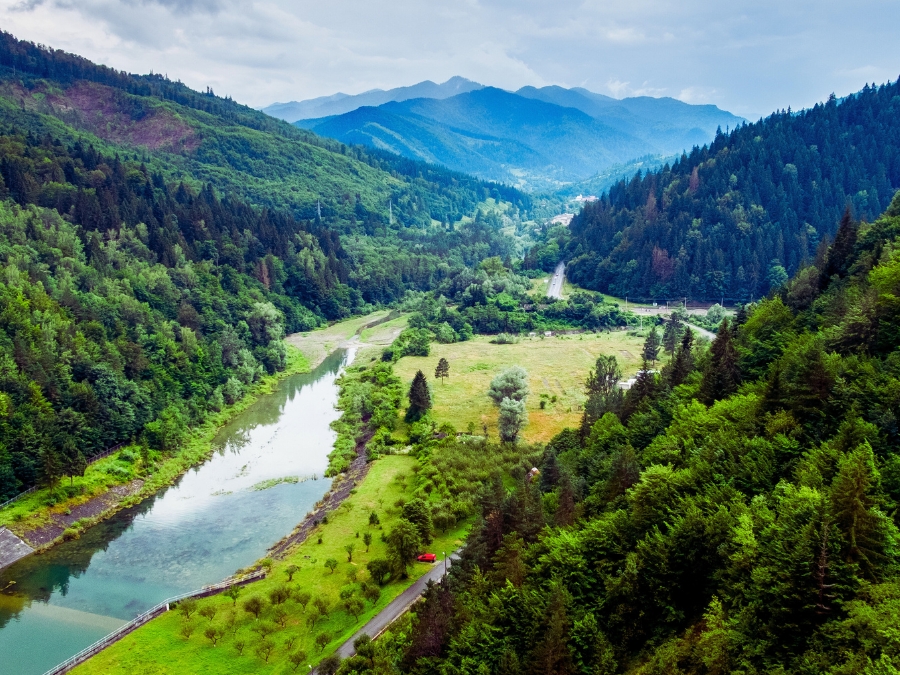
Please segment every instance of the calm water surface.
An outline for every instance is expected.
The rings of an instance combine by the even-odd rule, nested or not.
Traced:
[[[290,532],[330,487],[330,479],[322,478],[335,435],[329,424],[338,417],[336,377],[353,354],[342,350],[332,355],[311,373],[285,378],[273,394],[265,396],[219,431],[214,444],[218,450],[209,461],[185,474],[178,483],[89,530],[79,540],[61,544],[44,555],[27,558],[0,573],[0,675],[39,675],[165,598],[218,581],[261,557],[269,546]],[[257,490],[262,482],[296,475],[301,481]]]

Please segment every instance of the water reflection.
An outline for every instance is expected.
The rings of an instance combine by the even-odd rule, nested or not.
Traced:
[[[43,555],[27,558],[0,573],[0,642],[0,673],[39,674],[165,598],[218,580],[261,557],[266,548],[292,529],[326,491],[331,481],[322,477],[335,436],[329,424],[337,418],[335,380],[348,355],[342,351],[331,356],[312,373],[286,378],[274,393],[263,398],[221,429],[214,442],[216,452],[208,462],[187,472],[176,484],[89,530],[78,540],[64,543]],[[313,477],[318,479],[259,488],[285,477]]]

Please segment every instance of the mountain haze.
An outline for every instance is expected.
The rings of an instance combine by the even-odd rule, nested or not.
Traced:
[[[619,100],[579,89],[525,87],[516,92],[486,87],[446,98],[420,98],[363,107],[347,113],[316,119],[300,119],[295,125],[349,144],[361,144],[431,163],[437,163],[487,179],[509,183],[522,188],[551,189],[590,178],[609,167],[649,155],[672,155],[714,139],[717,128],[734,127],[744,120],[712,106],[692,106],[673,99],[636,98]]]
[[[401,87],[388,90],[374,89],[355,95],[340,93],[302,101],[293,101],[286,103],[275,103],[262,109],[264,113],[288,122],[343,114],[365,106],[377,106],[390,102],[397,102],[417,98],[425,98],[442,99],[482,88],[484,85],[456,76],[440,84],[427,80],[411,86]]]

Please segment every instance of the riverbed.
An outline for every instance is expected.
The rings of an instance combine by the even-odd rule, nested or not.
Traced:
[[[176,484],[88,530],[77,540],[61,544],[42,555],[31,556],[0,572],[0,675],[39,675],[164,599],[220,580],[264,556],[266,549],[292,530],[330,488],[331,480],[323,477],[335,436],[329,425],[340,415],[334,407],[338,394],[336,378],[353,356],[353,350],[337,350],[310,373],[285,377],[274,392],[262,397],[220,430],[213,443],[215,451],[209,460],[186,473]]]

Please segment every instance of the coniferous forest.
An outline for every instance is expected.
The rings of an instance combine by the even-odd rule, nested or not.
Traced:
[[[900,596],[898,509],[900,505],[900,458],[897,454],[900,369],[897,348],[900,324],[900,197],[896,197],[885,215],[870,224],[845,220],[828,252],[763,301],[722,323],[711,345],[698,344],[688,330],[659,374],[647,368],[623,398],[614,384],[621,374],[613,356],[601,356],[586,382],[588,399],[581,428],[563,431],[547,445],[536,476],[520,465],[512,488],[498,477],[480,496],[480,518],[448,580],[430,588],[411,622],[345,661],[338,673],[380,673],[388,663],[402,673],[595,674],[748,673],[894,673],[900,650],[896,629]],[[441,452],[441,440],[423,441],[422,456]]]
[[[856,220],[872,220],[884,212],[900,183],[900,88],[900,82],[868,87],[840,101],[834,98],[798,113],[787,110],[720,135],[707,147],[695,148],[668,167],[617,184],[598,201],[587,205],[571,224],[571,236],[551,238],[546,245],[561,246],[572,279],[583,286],[617,295],[656,300],[671,298],[742,302],[761,298],[816,257],[820,247],[834,238],[842,214],[848,206]],[[530,265],[551,269],[555,262],[542,260],[540,248],[533,252]]]

